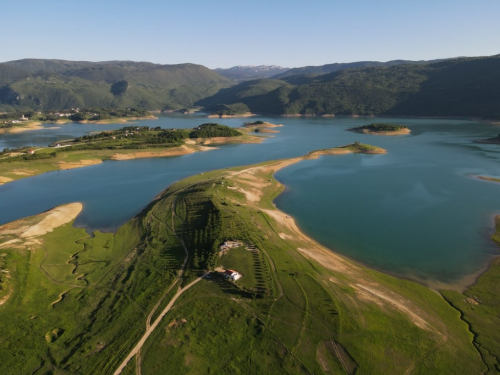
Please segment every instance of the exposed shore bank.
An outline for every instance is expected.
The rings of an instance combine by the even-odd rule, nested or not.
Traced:
[[[28,161],[14,161],[7,163],[0,163],[0,185],[24,178],[33,176],[52,171],[80,168],[96,165],[101,163],[106,160],[128,160],[140,158],[167,157],[181,156],[197,152],[203,152],[217,149],[217,145],[236,144],[253,144],[260,143],[266,138],[245,134],[235,137],[218,137],[206,138],[186,139],[184,144],[178,147],[162,148],[149,148],[138,151],[137,149],[107,150],[81,150],[61,152],[57,153],[55,157],[51,158]]]

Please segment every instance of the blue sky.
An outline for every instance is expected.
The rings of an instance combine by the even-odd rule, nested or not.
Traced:
[[[283,0],[215,0],[211,1],[189,0],[114,0],[19,0],[3,2],[1,8],[2,32],[0,36],[0,62],[30,57],[96,61],[111,60],[148,61],[165,64],[189,62],[205,65],[210,68],[249,65],[273,64],[289,67],[366,60],[386,61],[396,59],[426,60],[445,57],[491,55],[500,53],[500,0],[436,0],[432,1],[388,0],[311,0],[307,1]]]

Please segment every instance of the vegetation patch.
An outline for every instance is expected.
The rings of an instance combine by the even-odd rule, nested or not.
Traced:
[[[405,134],[409,134],[410,130],[406,126],[397,124],[387,123],[374,123],[360,127],[348,129],[347,130],[365,134],[393,135]]]
[[[0,154],[0,182],[5,183],[25,177],[56,170],[83,167],[98,164],[103,160],[123,160],[141,157],[160,157],[177,156],[211,149],[203,146],[213,144],[248,143],[259,143],[264,138],[246,134],[227,126],[214,123],[205,123],[193,129],[163,129],[159,127],[138,126],[126,126],[118,130],[101,132],[63,141],[55,142],[47,148],[21,147],[14,149],[4,149]]]

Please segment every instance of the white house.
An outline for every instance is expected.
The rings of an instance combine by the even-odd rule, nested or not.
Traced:
[[[225,270],[224,274],[226,278],[229,278],[235,281],[239,279],[242,275],[238,273],[239,272],[232,270],[228,269],[226,270]]]

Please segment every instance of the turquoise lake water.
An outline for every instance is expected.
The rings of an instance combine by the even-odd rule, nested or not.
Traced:
[[[75,224],[91,230],[114,230],[139,212],[159,193],[172,183],[183,178],[203,171],[256,163],[267,160],[299,156],[315,149],[339,146],[356,141],[373,144],[387,149],[388,155],[349,155],[323,156],[316,160],[306,160],[279,171],[276,176],[288,188],[274,201],[279,208],[295,217],[301,228],[309,235],[326,246],[372,267],[391,273],[424,280],[453,283],[465,276],[481,270],[498,250],[489,238],[493,230],[493,215],[500,212],[500,185],[475,179],[473,175],[500,176],[500,146],[473,143],[474,139],[492,137],[498,133],[498,127],[470,121],[422,119],[305,118],[258,118],[284,124],[279,133],[259,144],[223,146],[216,150],[177,157],[111,161],[85,168],[53,172],[17,181],[0,186],[0,224],[38,213],[60,204],[78,201],[85,205]],[[0,149],[26,145],[39,146],[91,132],[119,128],[124,125],[67,124],[52,130],[48,124],[45,129],[10,135],[0,135]],[[390,137],[365,135],[349,132],[344,129],[374,122],[404,123],[412,129],[412,135]],[[208,121],[201,115],[162,115],[159,120],[138,122],[143,125],[171,128],[190,128]],[[217,122],[236,127],[240,126],[245,119],[224,119]]]

